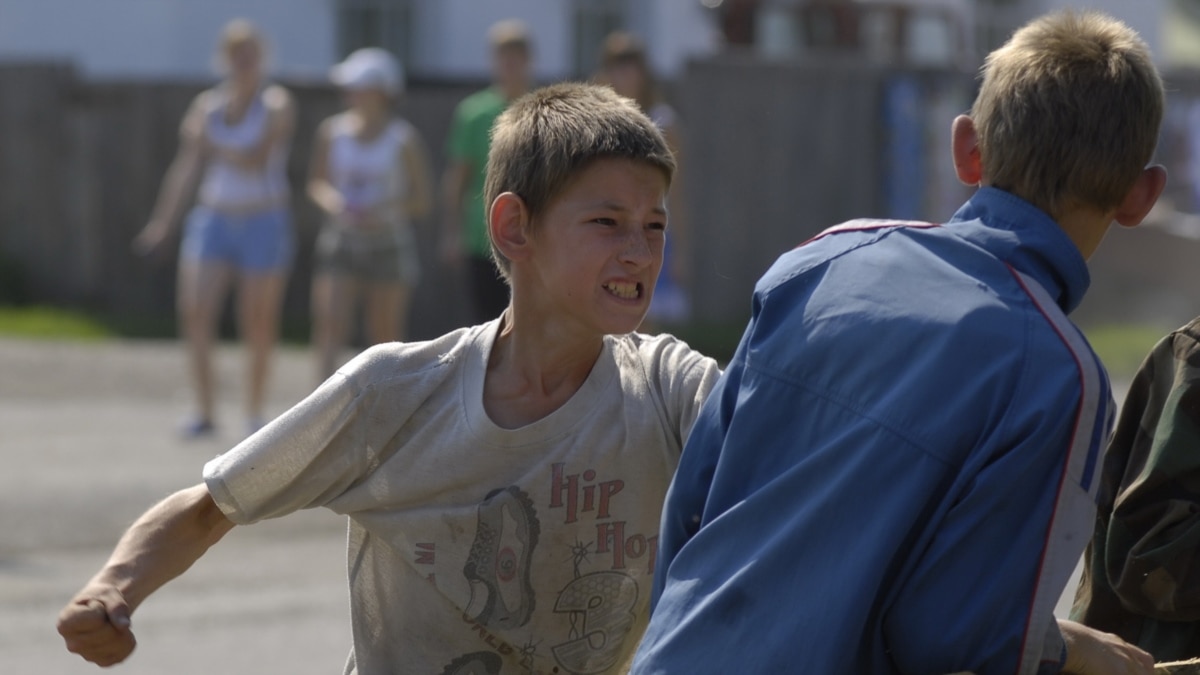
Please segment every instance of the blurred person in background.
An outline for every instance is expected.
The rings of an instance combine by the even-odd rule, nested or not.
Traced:
[[[619,31],[609,35],[603,43],[600,62],[602,67],[595,80],[610,86],[619,94],[634,100],[661,130],[676,157],[677,165],[682,168],[680,131],[676,111],[664,100],[656,77],[649,64],[643,42],[629,32]],[[689,276],[689,242],[680,172],[676,172],[669,196],[670,233],[664,253],[664,264],[647,317],[641,328],[645,332],[658,332],[664,325],[675,326],[686,322],[690,313],[690,303],[687,291]]]
[[[1200,544],[1200,481],[1200,383],[1200,316],[1160,340],[1142,362],[1130,385],[1103,460],[1094,531],[1084,556],[1084,568],[1071,611],[1071,618],[1090,627],[1114,634],[1152,654],[1160,662],[1200,657],[1200,578],[1195,573]]]
[[[223,303],[231,288],[236,286],[238,329],[249,351],[245,408],[247,432],[263,426],[265,391],[271,358],[278,339],[281,304],[294,248],[285,166],[295,118],[293,99],[284,88],[264,81],[265,42],[255,25],[239,18],[226,25],[221,34],[216,58],[225,80],[196,97],[182,120],[179,149],[167,172],[149,222],[134,240],[135,248],[144,253],[156,252],[171,239],[183,209],[199,185],[198,198],[185,222],[179,258],[177,310],[188,354],[197,407],[180,430],[185,439],[208,435],[215,431],[212,353]]]
[[[441,253],[443,262],[459,269],[466,262],[471,302],[471,324],[479,324],[495,318],[507,307],[509,300],[508,287],[501,278],[492,259],[486,229],[486,208],[482,195],[493,123],[509,103],[527,92],[531,85],[530,65],[532,48],[527,27],[519,20],[509,19],[493,24],[488,33],[492,59],[493,85],[466,98],[456,107],[447,145],[448,165],[442,182],[443,222]]]
[[[313,332],[320,380],[330,376],[337,369],[358,302],[362,299],[366,339],[371,345],[404,339],[412,290],[421,275],[411,220],[426,216],[431,206],[432,190],[425,146],[418,131],[407,121],[393,114],[391,108],[404,89],[404,72],[394,56],[380,48],[364,48],[354,52],[332,70],[332,81],[343,90],[348,109],[323,121],[316,135],[307,192],[327,218],[318,238],[312,294]]]

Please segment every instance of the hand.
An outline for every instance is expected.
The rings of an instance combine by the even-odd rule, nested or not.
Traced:
[[[86,660],[102,667],[112,666],[125,660],[134,650],[136,641],[131,629],[130,609],[119,589],[109,585],[92,583],[83,589],[60,613],[57,626],[58,631],[64,638],[68,651],[78,654]]]
[[[352,227],[361,231],[374,232],[386,230],[389,226],[387,220],[383,218],[377,208],[370,208],[368,209],[352,209],[345,212]]]
[[[363,226],[364,212],[359,210],[341,206],[338,210],[332,213],[334,220],[342,227],[349,230],[356,230]]]
[[[152,256],[156,257],[163,248],[170,235],[170,228],[164,222],[153,220],[138,233],[132,243],[132,248],[137,254],[148,257]]]
[[[1067,660],[1062,672],[1077,675],[1154,675],[1154,661],[1150,654],[1126,642],[1116,635],[1102,632],[1072,621],[1059,620],[1059,626],[1067,651]]]

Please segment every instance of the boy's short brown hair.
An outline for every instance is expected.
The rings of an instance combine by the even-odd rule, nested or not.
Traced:
[[[562,83],[536,90],[518,99],[503,112],[493,127],[484,188],[485,209],[489,209],[497,196],[505,192],[514,193],[523,200],[532,220],[536,221],[552,201],[584,167],[600,158],[621,158],[644,162],[660,170],[669,185],[676,167],[674,158],[660,130],[632,100],[620,96],[606,86],[577,83]],[[505,280],[509,277],[510,263],[492,243],[492,254]]]
[[[1148,49],[1137,33],[1118,21],[1100,13],[1067,11],[1044,16],[1019,29],[1005,45],[990,54],[983,65],[981,88],[971,113],[978,136],[984,183],[1016,194],[1057,218],[1067,209],[1083,206],[1108,211],[1119,205],[1154,154],[1164,107],[1163,86]]]

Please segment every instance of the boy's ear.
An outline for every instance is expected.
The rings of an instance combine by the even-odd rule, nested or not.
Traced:
[[[1133,227],[1141,223],[1148,214],[1165,188],[1167,173],[1165,168],[1160,165],[1153,165],[1143,170],[1113,216],[1113,220],[1125,227]]]
[[[979,186],[982,182],[982,167],[977,134],[973,119],[966,115],[959,115],[952,123],[952,144],[951,151],[957,177],[962,183],[972,186]]]
[[[488,226],[492,241],[503,255],[510,261],[516,260],[524,256],[529,247],[529,211],[522,198],[511,192],[504,192],[497,196],[491,205],[488,216]]]

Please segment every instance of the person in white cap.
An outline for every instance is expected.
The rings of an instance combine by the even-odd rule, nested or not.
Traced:
[[[325,120],[318,129],[310,169],[308,193],[327,218],[318,238],[312,292],[313,330],[319,380],[329,376],[338,367],[358,302],[362,301],[366,338],[372,345],[404,339],[409,302],[420,273],[412,221],[428,214],[432,199],[430,172],[422,139],[413,125],[392,113],[393,102],[404,90],[404,73],[398,61],[384,49],[366,48],[355,51],[333,68],[330,79],[344,91],[348,109]]]
[[[221,34],[216,58],[225,80],[196,96],[181,124],[179,149],[166,174],[149,222],[134,240],[134,248],[145,255],[160,252],[174,238],[184,208],[198,186],[197,202],[185,219],[179,255],[178,288],[178,314],[188,353],[197,409],[180,430],[185,439],[214,434],[215,386],[212,357],[221,312],[232,285],[235,289],[239,330],[248,350],[246,412],[248,433],[263,426],[267,378],[278,334],[283,297],[294,248],[286,165],[295,122],[295,104],[287,90],[264,79],[265,43],[258,29],[244,18],[228,22]]]

